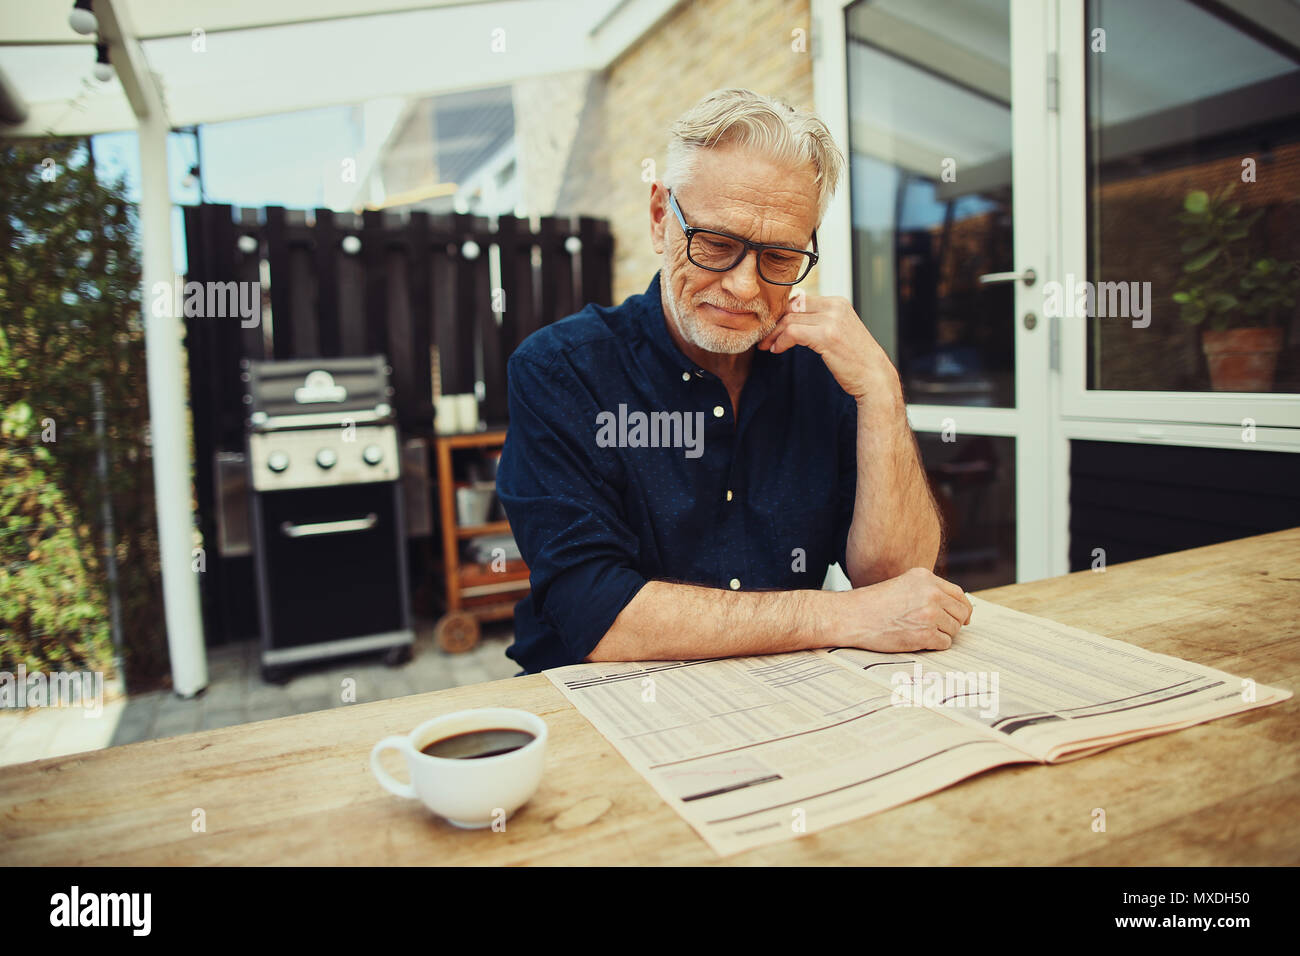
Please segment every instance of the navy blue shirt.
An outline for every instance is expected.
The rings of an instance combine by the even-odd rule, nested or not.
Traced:
[[[509,428],[497,475],[497,489],[530,574],[530,593],[515,608],[515,641],[506,653],[529,672],[582,662],[645,583],[653,578],[732,590],[819,589],[831,561],[846,569],[845,551],[856,486],[856,406],[813,350],[797,346],[778,355],[756,349],[736,415],[722,380],[691,362],[675,345],[666,327],[658,272],[646,290],[615,307],[592,305],[529,336],[508,360]]]

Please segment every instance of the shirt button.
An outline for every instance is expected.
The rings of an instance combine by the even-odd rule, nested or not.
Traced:
[[[683,372],[682,377],[682,381],[689,382],[691,378],[690,372]]]
[[[740,581],[736,578],[732,578],[729,583],[732,590],[738,590],[740,587]]]
[[[725,412],[722,406],[714,406],[713,413],[715,417],[720,418],[724,416]]]
[[[728,489],[726,493],[726,499],[729,503],[733,498],[733,490]]]

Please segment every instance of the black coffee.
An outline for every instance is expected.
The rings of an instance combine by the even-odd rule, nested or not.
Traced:
[[[484,729],[461,733],[433,741],[422,748],[421,752],[430,756],[452,759],[473,759],[501,755],[520,749],[533,741],[536,736],[530,732],[516,729]]]

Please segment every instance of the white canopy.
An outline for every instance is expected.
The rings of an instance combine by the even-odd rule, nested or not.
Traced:
[[[678,0],[382,0],[222,0],[95,0],[94,8],[117,75],[105,84],[92,78],[96,37],[77,34],[67,22],[74,0],[0,0],[0,72],[30,111],[23,125],[3,128],[5,135],[63,135],[95,133],[136,128],[140,80],[152,73],[171,127],[215,122],[397,96],[410,96],[505,85],[530,76],[603,68],[677,4]]]

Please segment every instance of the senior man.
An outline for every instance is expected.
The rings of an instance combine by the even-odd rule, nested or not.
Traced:
[[[889,652],[947,648],[972,611],[961,589],[931,573],[941,547],[941,525],[908,424],[898,374],[844,297],[801,295],[797,287],[817,261],[816,231],[842,174],[844,158],[817,117],[746,89],[712,92],[680,117],[672,129],[664,175],[650,190],[651,239],[663,265],[646,290],[614,307],[592,305],[529,336],[508,365],[510,425],[498,472],[498,490],[530,573],[530,593],[515,608],[515,642],[506,653],[529,672],[585,661],[701,659],[843,645]],[[839,592],[820,589],[830,563],[843,567],[854,588]]]

